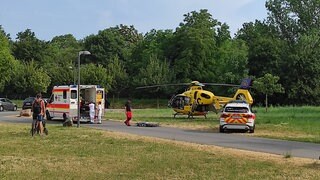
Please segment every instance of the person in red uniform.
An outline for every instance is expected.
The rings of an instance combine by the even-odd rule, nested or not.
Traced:
[[[132,118],[132,112],[131,105],[131,101],[129,98],[125,104],[126,121],[124,122],[127,126],[131,126],[130,122]]]

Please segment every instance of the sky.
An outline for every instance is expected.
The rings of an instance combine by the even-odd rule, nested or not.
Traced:
[[[267,11],[265,7],[265,0],[1,0],[0,13],[0,24],[6,33],[9,33],[12,39],[16,39],[16,34],[30,28],[35,34],[38,39],[49,41],[56,36],[71,34],[78,40],[82,39],[92,34],[98,34],[99,30],[102,30],[122,24],[127,25],[133,25],[139,32],[144,34],[148,32],[152,29],[161,30],[170,29],[175,30],[184,19],[183,15],[193,11],[199,11],[201,9],[207,9],[214,19],[229,25],[232,37],[241,27],[243,23],[250,22],[257,20],[264,20],[267,16]]]

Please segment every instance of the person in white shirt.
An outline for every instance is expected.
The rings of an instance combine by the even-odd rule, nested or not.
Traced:
[[[100,101],[98,104],[97,110],[98,118],[98,124],[99,124],[103,123],[101,122],[102,118],[102,106]]]
[[[89,111],[90,119],[90,123],[94,123],[95,113],[95,105],[92,101],[89,105]]]

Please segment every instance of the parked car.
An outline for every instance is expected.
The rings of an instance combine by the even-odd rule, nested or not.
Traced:
[[[254,133],[255,127],[255,121],[256,115],[253,113],[251,108],[249,104],[245,101],[239,100],[234,100],[236,101],[231,101],[225,105],[225,106],[220,117],[220,127],[218,131],[223,132],[227,130],[246,130],[250,132],[248,133]]]
[[[42,98],[44,101],[46,107],[49,100],[49,98]]]
[[[17,105],[8,99],[6,98],[0,98],[0,111],[8,110],[15,111],[17,110]]]
[[[36,98],[34,97],[29,97],[27,98],[23,101],[22,109],[24,110],[25,109],[31,109],[32,108],[32,104]],[[43,98],[45,105],[46,107],[48,99],[48,98]]]
[[[31,109],[32,108],[32,104],[35,99],[35,97],[30,97],[26,98],[23,102],[22,108],[23,110],[27,109]]]

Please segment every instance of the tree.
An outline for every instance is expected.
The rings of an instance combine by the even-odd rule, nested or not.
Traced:
[[[296,103],[303,104],[307,104],[320,105],[320,78],[319,80],[320,72],[320,36],[316,30],[307,35],[303,35],[298,41],[293,52],[288,56],[289,60],[287,64],[287,68],[291,71],[287,71],[285,75],[283,75],[283,81],[286,82],[286,86],[288,97],[291,101]]]
[[[50,45],[51,45],[55,46],[61,50],[68,48],[78,49],[81,48],[80,44],[72,34],[65,34],[67,35],[56,36],[50,41]]]
[[[281,40],[274,29],[268,25],[257,20],[256,19],[255,23],[244,23],[242,28],[238,32],[236,35],[236,39],[240,39],[246,42],[248,48],[248,63],[249,75],[253,76],[260,77],[267,73],[279,75],[282,73],[281,65],[286,58],[284,55],[283,50],[286,49],[285,42]]]
[[[320,0],[308,0],[304,1],[292,0],[269,0],[266,4],[267,9],[270,11],[268,19],[270,26],[275,27],[276,32],[282,40],[286,43],[284,48],[281,48],[282,55],[281,56],[282,62],[280,67],[281,73],[277,74],[282,78],[280,80],[287,91],[287,98],[285,98],[286,103],[303,104],[320,104],[319,87],[320,82],[319,78],[320,74],[319,57],[320,46],[319,42],[320,32]]]
[[[132,62],[130,65],[130,68],[128,68],[128,73],[132,74],[133,76],[137,75],[136,70],[136,69],[145,68],[151,56],[156,58],[163,62],[168,60],[171,58],[169,54],[175,49],[171,47],[174,36],[173,31],[171,30],[158,30],[158,31],[153,29],[149,32],[146,33],[142,41],[139,41],[135,47],[131,56]]]
[[[52,39],[49,44],[46,63],[40,64],[47,72],[51,79],[51,88],[55,85],[65,85],[72,84],[76,83],[75,78],[77,70],[77,60],[79,51],[82,49],[81,43],[76,40],[71,34],[66,34],[68,35],[57,36]],[[81,60],[82,61],[87,57],[82,57]]]
[[[38,65],[33,61],[29,61],[31,62],[23,62],[18,64],[17,66],[18,71],[15,72],[14,77],[11,82],[12,83],[14,88],[12,89],[17,93],[27,95],[35,95],[36,93],[43,92],[47,92],[47,90],[50,84],[50,78],[44,70]]]
[[[123,64],[116,55],[115,57],[112,57],[112,63],[109,63],[107,66],[107,70],[108,74],[112,77],[112,81],[110,82],[109,91],[112,93],[117,93],[119,99],[119,97],[120,93],[125,89],[129,87],[129,77]]]
[[[33,60],[36,62],[42,62],[46,59],[45,57],[47,52],[48,44],[47,42],[37,39],[34,32],[33,32],[29,29],[28,29],[23,32],[19,32],[17,35],[17,41],[13,42],[13,46],[12,50],[14,55],[16,59],[26,62],[32,61]]]
[[[138,34],[137,30],[133,26],[127,27],[129,26],[120,25],[120,27],[118,26],[99,31],[97,35],[90,35],[84,39],[84,45],[85,49],[90,51],[95,57],[95,63],[99,63],[106,67],[111,61],[112,57],[117,56],[121,61],[125,62],[130,61],[131,52],[136,43],[142,39],[142,35]],[[89,63],[88,61],[84,63]]]
[[[70,34],[66,34],[68,35],[57,36],[52,39],[49,44],[49,48],[50,53],[48,53],[50,59],[49,62],[52,63],[59,64],[57,65],[73,64],[77,61],[78,53],[78,52],[82,50],[82,46],[80,42],[77,41],[74,36]]]
[[[141,68],[137,77],[135,80],[136,87],[137,86],[143,86],[155,84],[166,84],[170,82],[171,82],[172,76],[173,73],[171,72],[170,71],[168,67],[168,63],[164,61],[165,62],[160,61],[156,56],[152,56],[152,54],[149,58],[147,65],[145,68]],[[159,92],[159,89],[155,89],[157,90],[153,90],[153,92]]]
[[[9,40],[7,37],[7,36],[1,26],[0,27],[0,78],[0,93],[2,93],[4,91],[5,85],[6,87],[11,80],[13,76],[13,72],[15,69],[16,60],[14,58],[11,54],[9,42]]]
[[[170,82],[171,82],[173,72],[172,74],[169,69],[168,64],[166,61],[162,62],[155,56],[150,55],[146,68],[141,68],[137,77],[135,81],[136,86],[144,86],[152,84],[166,84]],[[154,99],[155,95],[157,99],[157,106],[159,109],[159,98],[161,94],[161,92],[165,92],[166,88],[152,88],[147,92],[151,92],[151,95]],[[140,97],[142,96],[140,93]],[[145,93],[142,94],[145,95]]]
[[[48,63],[43,66],[44,69],[46,69],[46,73],[47,73],[51,80],[50,88],[51,88],[56,85],[67,85],[76,83],[75,80],[77,77],[76,73],[77,71],[76,67],[70,62],[65,62],[62,64],[60,64],[52,62],[53,63]]]
[[[262,77],[258,78],[254,81],[253,88],[254,88],[259,92],[264,94],[265,96],[265,105],[266,111],[267,113],[268,105],[268,96],[270,96],[274,94],[275,93],[280,93],[284,92],[284,90],[282,86],[278,82],[280,78],[278,76],[274,76],[271,74],[267,73]]]
[[[266,5],[267,9],[270,10],[268,19],[269,23],[276,27],[280,35],[286,40],[292,44],[294,44],[301,34],[305,34],[312,30],[317,29],[319,32],[320,26],[320,0],[303,0],[305,1],[297,0],[267,0]]]
[[[248,76],[248,58],[247,60],[248,52],[248,48],[243,40],[225,40],[225,41],[221,42],[221,44],[217,51],[216,56],[217,61],[215,63],[215,67],[214,71],[217,76],[215,79],[216,82],[233,83],[235,83],[244,78]]]
[[[221,24],[221,26],[217,28],[217,36],[216,34],[217,44],[219,45],[224,42],[231,39],[229,28],[229,26],[225,23],[222,24],[220,23],[217,24]]]
[[[106,68],[105,68],[101,65],[96,65],[92,63],[89,64],[83,65],[82,64],[81,70],[81,74],[80,72],[81,78],[81,84],[92,84],[99,85],[107,89],[109,88],[112,81],[112,77],[108,74]]]
[[[209,14],[207,10],[200,10],[200,12],[193,11],[190,13],[184,15],[185,17],[184,22],[176,29],[174,41],[174,51],[172,55],[171,54],[172,59],[170,59],[170,65],[174,67],[174,71],[176,74],[175,78],[185,82],[186,81],[194,80],[196,79],[200,81],[207,81],[211,80],[214,76],[212,69],[214,69],[214,53],[217,49],[216,42],[214,38],[216,34],[216,29],[215,29],[218,25],[218,21],[212,18],[211,14]]]

